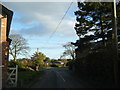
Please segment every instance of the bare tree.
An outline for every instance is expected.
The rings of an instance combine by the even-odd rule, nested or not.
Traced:
[[[66,49],[65,50],[63,53],[63,56],[68,56],[72,57],[73,60],[75,60],[75,46],[70,43],[72,42],[69,42],[66,44],[62,46]]]
[[[9,51],[10,49],[10,54],[13,58],[14,61],[16,61],[17,56],[20,55],[25,55],[29,52],[27,52],[29,48],[27,45],[27,40],[20,35],[18,34],[12,34],[14,35],[10,35],[10,39],[12,39],[11,46],[10,44],[10,48]]]

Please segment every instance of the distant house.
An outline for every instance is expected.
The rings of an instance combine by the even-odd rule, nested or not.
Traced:
[[[9,37],[10,27],[13,14],[13,12],[6,7],[4,5],[0,4],[0,12],[1,10],[0,15],[0,73],[2,73],[2,75],[0,75],[0,82],[1,80],[1,76],[2,78],[2,86],[3,88],[6,87],[7,75],[8,59],[9,55],[9,47],[11,40],[7,37]]]
[[[64,64],[64,62],[60,61],[55,61],[52,63],[60,64]]]
[[[52,65],[56,65],[56,66],[60,67],[64,65],[64,62],[55,60],[55,61],[52,62]]]

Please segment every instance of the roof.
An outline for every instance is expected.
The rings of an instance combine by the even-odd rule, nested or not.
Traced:
[[[0,9],[2,9],[2,13],[1,11],[0,14],[5,15],[3,14],[7,15],[7,31],[6,36],[8,37],[10,30],[11,20],[12,22],[13,11],[12,11],[8,8],[2,4],[0,2]],[[8,41],[8,38],[7,39]]]

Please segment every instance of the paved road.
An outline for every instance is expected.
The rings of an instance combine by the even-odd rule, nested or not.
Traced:
[[[66,68],[54,68],[50,69],[44,69],[44,73],[45,72],[43,76],[39,78],[37,82],[33,85],[32,84],[31,88],[69,88],[67,89],[72,88],[87,88],[87,85],[83,85],[83,81],[82,80],[81,81],[79,77],[74,74]]]

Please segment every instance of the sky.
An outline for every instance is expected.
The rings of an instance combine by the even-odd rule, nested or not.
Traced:
[[[75,42],[78,38],[74,29],[75,24],[76,22],[74,13],[77,9],[77,3],[75,2],[72,3],[72,5],[69,10],[62,22],[59,26],[56,32],[55,31],[56,28],[61,19],[67,10],[71,2],[4,2],[3,4],[13,11],[14,12],[11,27],[10,34],[19,34],[23,36],[27,41],[28,45],[30,48],[29,54],[27,57],[25,56],[19,56],[18,58],[29,58],[36,50],[37,52],[37,48],[39,48],[39,51],[43,53],[48,57],[56,59],[60,58],[60,57],[64,51],[63,45],[67,43],[68,42]]]

